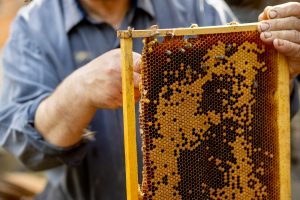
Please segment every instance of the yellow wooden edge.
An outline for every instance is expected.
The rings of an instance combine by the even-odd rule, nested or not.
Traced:
[[[279,166],[280,188],[280,200],[291,200],[291,186],[290,161],[291,163],[290,156],[290,108],[289,77],[289,72],[287,63],[286,58],[282,55],[278,53],[278,91],[276,95],[277,100],[278,104],[277,103],[278,109],[278,118],[279,140]]]
[[[258,23],[247,23],[245,24],[230,25],[218,26],[198,27],[192,28],[183,28],[165,29],[133,30],[118,30],[117,34],[119,38],[142,38],[149,37],[153,36],[153,34],[158,37],[163,37],[171,34],[175,36],[194,35],[208,34],[223,33],[237,32],[248,31],[256,31],[257,29]]]
[[[126,172],[126,180],[127,200],[138,200],[138,175],[137,158],[136,135],[135,105],[134,96],[133,66],[132,43],[132,38],[126,39],[121,39],[121,48],[122,56],[121,60],[122,68],[122,83],[123,103],[124,137],[125,158]]]

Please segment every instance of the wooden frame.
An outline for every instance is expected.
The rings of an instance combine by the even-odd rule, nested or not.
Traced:
[[[122,60],[122,81],[123,89],[122,87],[123,97],[123,102],[124,132],[124,140],[126,172],[127,199],[132,200],[138,200],[138,177],[137,158],[136,137],[135,106],[134,93],[133,72],[133,68],[132,45],[132,38],[121,38]]]
[[[118,37],[122,39],[125,38],[142,38],[149,37],[153,36],[162,37],[166,36],[170,34],[176,36],[191,35],[189,36],[196,35],[206,34],[223,33],[236,32],[249,31],[253,31],[257,30],[258,23],[250,23],[249,24],[231,25],[221,26],[199,27],[195,26],[190,28],[186,28],[166,29],[156,29],[155,27],[148,30],[134,30],[130,28],[127,30],[121,30],[117,32]]]
[[[291,155],[290,150],[290,108],[289,103],[285,103],[290,101],[289,78],[289,73],[288,66],[285,56],[278,54],[278,65],[280,66],[278,70],[279,75],[278,76],[278,93],[274,95],[277,100],[279,116],[278,115],[279,143],[279,161],[280,159],[279,174],[281,187],[280,188],[280,200],[288,199],[287,200],[291,199],[291,180],[290,165],[291,161],[290,159]]]
[[[155,27],[148,30],[134,30],[130,28],[127,30],[120,30],[117,34],[121,41],[122,57],[122,73],[123,95],[124,137],[126,172],[127,198],[129,200],[138,200],[138,174],[137,159],[136,136],[135,105],[134,96],[133,73],[132,42],[132,38],[159,37],[169,36],[198,35],[205,34],[224,33],[250,31],[256,31],[258,24],[256,23],[249,24],[233,25],[209,27],[199,27],[196,25],[190,28],[162,29],[158,29]],[[279,72],[278,79],[278,91],[275,96],[279,110],[278,120],[279,136],[279,156],[280,164],[279,168],[281,189],[280,187],[280,200],[286,200],[291,199],[290,187],[291,189],[290,180],[290,129],[289,131],[290,117],[289,98],[289,72],[286,60],[284,56],[278,55]]]

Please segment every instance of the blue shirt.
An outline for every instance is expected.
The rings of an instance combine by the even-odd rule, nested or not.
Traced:
[[[34,118],[37,107],[41,101],[50,95],[66,76],[100,55],[112,49],[119,47],[119,41],[113,28],[105,22],[95,22],[87,16],[75,0],[35,0],[28,6],[22,9],[17,16],[12,26],[11,34],[4,53],[4,80],[0,102],[0,145],[20,159],[29,168],[35,170],[47,170],[48,182],[46,189],[38,198],[43,200],[78,199],[116,200],[125,199],[125,181],[122,115],[122,110],[98,110],[88,129],[96,132],[95,140],[88,142],[84,141],[78,145],[68,149],[59,148],[47,143],[34,127]],[[186,27],[192,23],[196,23],[202,26],[223,24],[234,20],[232,13],[224,2],[220,0],[140,0],[132,1],[132,5],[122,23],[120,29],[125,29],[129,26],[139,29],[145,29],[157,23],[161,28]],[[137,39],[134,43],[134,51],[141,52],[142,48],[142,41]],[[141,154],[139,151],[139,162],[140,172],[142,164]],[[142,149],[138,132],[138,149]]]

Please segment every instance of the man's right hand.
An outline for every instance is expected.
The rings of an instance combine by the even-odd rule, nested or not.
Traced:
[[[121,58],[121,51],[117,49],[108,52],[100,56],[75,72],[72,78],[75,78],[74,83],[75,86],[82,87],[82,95],[86,97],[90,105],[96,108],[114,109],[118,108],[122,106],[122,85],[120,60]],[[140,68],[139,64],[140,58],[140,54],[133,53],[133,60],[135,95],[135,99],[137,100],[139,96],[139,89],[138,91],[140,76]]]
[[[122,106],[122,91],[121,68],[121,53],[120,49],[116,49],[103,54],[86,65],[80,68],[67,77],[48,98],[41,102],[36,112],[35,119],[35,127],[43,136],[45,140],[54,145],[66,148],[71,146],[77,143],[81,140],[83,131],[88,125],[92,119],[97,109],[115,109]],[[140,78],[139,73],[139,67],[140,55],[133,52],[134,70],[135,99],[137,100],[139,96],[138,87]]]

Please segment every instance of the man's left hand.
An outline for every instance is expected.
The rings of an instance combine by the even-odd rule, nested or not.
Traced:
[[[287,57],[289,67],[290,75],[290,80],[291,80],[300,74],[300,11],[300,3],[293,2],[274,6],[270,6],[266,7],[264,11],[259,15],[259,22],[258,29],[261,33],[260,37],[265,43],[269,44],[273,44],[276,49],[281,53]]]

